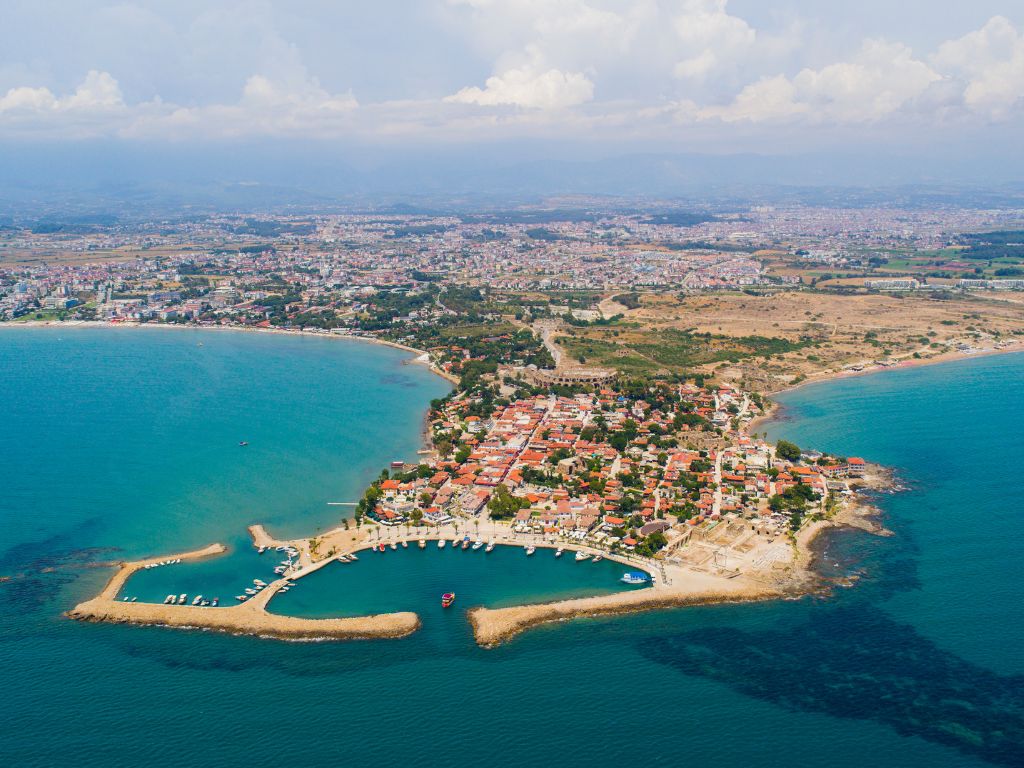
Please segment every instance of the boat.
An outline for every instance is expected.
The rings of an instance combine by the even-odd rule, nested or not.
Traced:
[[[555,553],[555,557],[561,557],[564,551],[563,547],[558,547],[560,548],[557,548]]]
[[[478,540],[474,542],[472,546],[472,550],[476,551],[483,547],[484,545],[483,541],[479,540]]]
[[[639,572],[627,572],[620,580],[622,583],[636,585],[647,583],[650,579],[647,573]]]
[[[455,600],[455,593],[444,593],[441,598],[442,602],[442,608],[448,608],[453,604]]]
[[[240,602],[244,602],[248,597],[248,595],[236,595],[234,598]]]
[[[177,604],[182,605],[186,602],[187,598],[187,594],[183,593],[181,594],[180,594],[177,600]]]
[[[467,538],[463,540],[461,544],[461,548],[462,550],[466,550],[470,545],[470,540],[469,542],[468,536]]]
[[[266,582],[263,581],[257,578],[253,580],[253,582],[256,586],[263,587],[267,586]]]
[[[582,551],[578,551],[575,555],[575,561],[580,562],[589,559],[590,555]]]
[[[495,547],[495,543],[492,541],[487,544],[487,545],[485,549],[485,553],[489,553],[493,551]]]
[[[219,597],[215,597],[212,601],[211,606],[216,608],[219,604]]]
[[[246,594],[251,596],[257,594],[258,590],[257,590],[253,588],[247,588],[244,590]]]
[[[418,543],[420,548],[423,549],[426,547],[426,540],[424,539],[420,539]]]
[[[447,543],[445,539],[439,539],[437,545],[439,549],[444,549]]]
[[[123,598],[123,602],[129,602],[130,600],[131,599],[127,596],[126,596],[124,597]]]
[[[451,541],[453,549],[458,548],[459,542],[460,541],[457,536],[453,537],[452,541]]]
[[[240,441],[239,444],[240,447],[243,447],[248,446],[248,442],[246,441]]]
[[[592,562],[596,563],[601,561],[602,559],[603,561],[603,555],[599,554],[595,555],[592,561]]]
[[[274,570],[275,574],[281,575],[288,569],[284,566],[277,566]]]
[[[377,548],[379,552],[384,552],[385,550],[385,545],[382,541],[378,546]]]
[[[262,554],[261,555],[265,552],[267,548],[264,546],[262,546],[258,548],[258,554]]]
[[[355,554],[351,553],[348,556],[351,561],[356,561],[359,559],[358,558]]]
[[[390,547],[393,551],[396,550],[397,550],[397,545],[393,542],[390,543]]]
[[[534,554],[536,550],[536,546],[530,545],[525,548],[526,556],[530,556]]]
[[[408,548],[408,542],[407,540],[403,540],[401,543],[402,547],[404,548]]]
[[[176,596],[174,595],[169,595],[164,599],[164,604],[173,604],[176,600]]]

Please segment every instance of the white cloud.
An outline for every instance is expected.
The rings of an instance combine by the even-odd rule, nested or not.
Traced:
[[[687,79],[703,79],[719,66],[747,53],[754,45],[757,39],[757,31],[741,18],[729,14],[726,9],[728,0],[684,0],[680,14],[672,22],[687,57],[677,62],[673,70],[676,77]]]
[[[724,107],[708,107],[699,114],[705,118],[719,118],[727,122],[747,121],[756,122],[785,120],[802,115],[814,121],[830,121],[844,123],[872,122],[891,116],[924,95],[933,84],[943,77],[924,62],[914,58],[912,50],[901,44],[869,39],[850,61],[834,63],[817,70],[806,67],[791,79],[782,75],[764,78],[743,88],[731,103]]]
[[[1024,34],[1019,33],[1009,20],[1001,16],[995,16],[981,29],[941,45],[931,60],[935,66],[963,83],[963,101],[968,108],[994,118],[1004,117],[1024,102]]]
[[[45,112],[78,111],[83,112],[119,109],[125,106],[120,88],[117,82],[109,73],[91,70],[73,93],[58,98],[46,87],[18,87],[10,89],[0,100],[0,113],[13,112],[25,114]]]
[[[455,94],[444,98],[447,103],[474,104],[480,106],[513,106],[525,108],[549,110],[574,106],[590,101],[593,97],[594,84],[581,72],[563,72],[554,68],[543,70],[530,64],[520,68],[512,68],[486,79],[485,88],[473,87],[463,88]]]

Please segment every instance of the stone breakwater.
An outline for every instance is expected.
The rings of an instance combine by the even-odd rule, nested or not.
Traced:
[[[471,609],[468,614],[476,642],[482,647],[494,647],[535,626],[578,618],[605,616],[688,606],[735,602],[744,602],[784,597],[793,594],[799,594],[799,590],[738,579],[732,580],[715,577],[707,577],[684,587],[676,588],[653,588],[602,596],[496,609],[480,607]]]
[[[81,621],[160,626],[190,629],[203,629],[286,640],[395,638],[407,636],[419,628],[420,620],[416,613],[406,612],[347,618],[323,619],[310,619],[267,613],[266,606],[285,580],[275,581],[251,600],[235,606],[213,607],[122,602],[117,600],[117,595],[130,576],[147,564],[159,562],[167,557],[122,563],[99,595],[76,606],[65,614],[70,618]],[[169,556],[186,560],[193,560],[219,555],[227,550],[222,544],[215,544],[201,550]]]

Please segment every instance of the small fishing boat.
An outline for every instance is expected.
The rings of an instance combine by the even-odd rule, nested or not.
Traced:
[[[437,543],[438,548],[441,549],[445,548],[447,541],[444,539],[439,539]]]
[[[397,545],[393,542],[391,542],[390,545],[391,550],[395,551],[396,549],[397,551]]]
[[[453,537],[452,541],[451,541],[453,549],[458,548],[460,541],[458,537],[456,536],[457,537]]]
[[[532,545],[528,545],[525,549],[526,555],[530,556],[534,554],[536,550],[536,547]]]
[[[423,549],[426,547],[426,540],[424,539],[420,539],[418,543],[420,548]]]
[[[403,540],[401,543],[402,547],[404,548],[408,548],[408,542],[407,540]]]
[[[470,546],[470,542],[468,538],[467,538],[462,541],[461,546],[461,550],[465,550]]]
[[[637,585],[647,583],[650,579],[647,573],[640,572],[628,572],[619,580],[623,583],[633,585]]]
[[[124,597],[123,598],[123,602],[129,602],[130,600],[131,599],[127,596],[126,596]]]
[[[234,598],[240,602],[244,602],[247,598],[248,600],[248,595],[236,595]]]
[[[240,441],[239,444],[240,447],[243,447],[248,446],[248,442],[246,441]]]
[[[267,548],[264,546],[262,546],[258,548],[258,554],[262,554],[261,555],[265,552]]]
[[[560,548],[557,548],[555,553],[555,557],[561,557],[564,551],[563,547],[558,547]]]
[[[592,562],[596,563],[601,561],[602,559],[603,561],[603,555],[599,554],[598,554],[593,557],[593,558]]]
[[[219,597],[215,597],[212,601],[211,606],[216,608],[219,604]]]
[[[164,604],[173,604],[176,600],[176,596],[174,595],[169,595],[164,599]]]
[[[247,588],[244,590],[247,595],[251,596],[257,594],[258,590],[257,590],[253,588]]]
[[[443,609],[444,608],[448,608],[454,603],[455,599],[455,593],[444,593],[441,599]]]
[[[355,554],[351,553],[348,556],[351,561],[356,561],[359,559],[358,558]]]
[[[493,551],[495,547],[495,543],[492,541],[487,544],[487,545],[485,549],[485,553],[489,553]]]
[[[589,559],[590,555],[582,551],[578,551],[575,555],[575,561],[580,562]]]
[[[253,583],[257,586],[262,588],[263,587],[267,586],[266,582],[263,581],[257,578],[253,579]]]
[[[479,540],[478,540],[474,542],[472,546],[472,550],[476,551],[483,547],[484,545],[483,541]]]
[[[385,550],[385,545],[382,541],[377,547],[378,551],[383,553]]]
[[[177,604],[182,605],[186,602],[187,598],[187,594],[183,593],[178,596]]]

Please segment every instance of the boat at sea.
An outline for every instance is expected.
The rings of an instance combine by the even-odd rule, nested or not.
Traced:
[[[263,581],[257,578],[255,578],[254,580],[253,578],[253,583],[257,586],[262,588],[263,587],[267,586],[266,582]]]
[[[377,550],[382,553],[385,551],[385,544],[382,542],[377,546]]]
[[[577,551],[575,555],[575,561],[580,562],[589,559],[590,555],[582,551]]]
[[[455,593],[444,593],[441,599],[443,608],[448,608],[454,603],[455,599]]]
[[[403,540],[400,545],[404,548],[408,548],[408,542],[407,540]]]
[[[247,588],[243,591],[248,595],[251,596],[257,594],[258,590],[257,590],[253,588]]]
[[[421,538],[418,542],[419,548],[424,549],[426,546],[426,540]]]
[[[484,546],[484,542],[481,540],[476,540],[472,545],[472,550],[474,551],[478,550]]]
[[[602,559],[603,561],[603,555],[601,554],[596,554],[593,558],[592,562],[596,563],[601,561]]]
[[[445,548],[447,541],[444,539],[439,539],[437,543],[438,548],[441,549]]]
[[[529,545],[525,547],[525,552],[527,556],[530,556],[534,554],[536,550],[536,547],[532,545]]]
[[[495,543],[491,540],[487,545],[485,549],[485,553],[489,553],[493,551],[495,547]]]
[[[166,596],[164,601],[163,601],[165,605],[170,604],[174,604],[176,600],[176,596],[172,594]]]
[[[468,537],[467,537],[462,541],[461,546],[461,550],[466,550],[470,545],[470,541]]]
[[[218,607],[219,605],[219,597],[215,597],[212,601],[211,603],[211,607]]]
[[[182,605],[186,602],[187,598],[187,594],[183,593],[179,595],[177,600],[177,604]]]
[[[390,549],[394,551],[398,550],[397,549],[397,546],[395,542],[391,542],[390,545]]]
[[[646,583],[651,580],[648,574],[641,572],[628,572],[619,580],[623,583],[633,585],[637,585]]]
[[[348,558],[352,561],[357,561],[358,557],[353,553],[349,553]]]
[[[199,606],[202,601],[202,595],[196,595],[194,599],[192,601],[192,606]]]
[[[248,595],[236,595],[234,598],[240,602],[244,602],[247,598],[248,600]]]
[[[561,557],[564,551],[565,550],[561,547],[560,547],[556,549],[555,553],[555,557]]]

